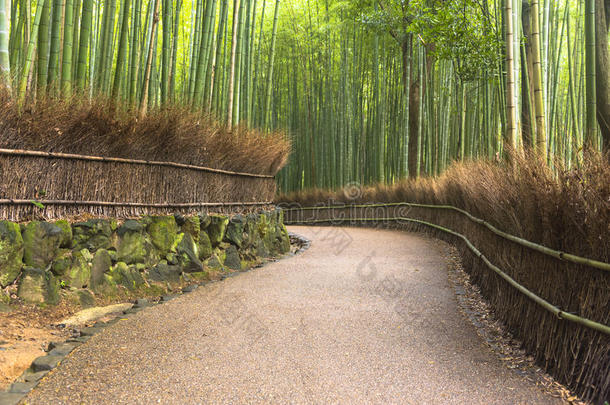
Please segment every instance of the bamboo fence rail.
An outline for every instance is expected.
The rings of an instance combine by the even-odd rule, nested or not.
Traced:
[[[476,217],[464,210],[454,206],[446,205],[423,204],[415,203],[402,202],[400,203],[355,204],[340,206],[324,206],[316,207],[288,208],[284,211],[313,210],[328,209],[363,208],[388,207],[403,206],[452,210],[458,212],[466,216],[474,222],[484,226],[497,235],[501,237],[526,247],[556,258],[562,260],[585,265],[610,272],[610,263],[603,262],[552,249],[547,247],[507,233],[500,230],[484,220]]]
[[[24,150],[0,149],[0,218],[16,221],[70,217],[86,214],[110,217],[132,217],[144,215],[159,215],[175,213],[188,214],[204,209],[220,212],[248,212],[271,205],[275,190],[275,180],[273,176],[261,174],[240,172],[172,162],[165,162]]]

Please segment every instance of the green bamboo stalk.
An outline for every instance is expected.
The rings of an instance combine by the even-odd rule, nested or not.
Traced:
[[[162,0],[162,9],[163,43],[162,51],[161,74],[161,104],[166,104],[168,99],[169,85],[169,77],[171,45],[172,8],[173,4],[172,0]]]
[[[25,55],[25,62],[21,74],[18,93],[19,94],[18,103],[21,108],[24,104],[26,99],[27,83],[34,56],[34,51],[36,42],[38,35],[39,26],[42,15],[43,6],[48,0],[41,0],[37,5],[31,32]]]
[[[210,79],[210,84],[212,87],[212,96],[210,100],[210,103],[207,108],[210,112],[213,106],[217,106],[220,92],[222,85],[222,76],[219,75],[219,72],[224,74],[224,63],[219,70],[219,66],[221,59],[222,52],[225,46],[223,42],[224,34],[228,16],[228,0],[222,0],[221,7],[219,25],[217,33],[216,46],[216,52],[214,58],[214,65],[212,75]]]
[[[46,94],[49,57],[49,35],[51,6],[51,0],[46,0],[43,8],[38,35],[37,54],[38,52],[37,61],[37,92],[40,97]],[[4,0],[0,0],[1,3]]]
[[[178,48],[179,43],[180,15],[181,10],[182,6],[182,0],[177,0],[176,5],[176,10],[174,18],[173,39],[170,71],[169,96],[171,102],[175,103],[176,101],[175,97],[176,79],[176,71]]]
[[[140,34],[141,12],[142,0],[136,0],[133,9],[131,37],[130,49],[129,70],[129,88],[128,92],[129,96],[129,104],[134,106],[137,94],[137,83],[140,61],[140,55],[138,51],[140,42],[139,40]]]
[[[274,15],[272,34],[269,58],[267,75],[266,80],[266,85],[267,87],[265,99],[265,107],[263,111],[263,128],[269,129],[269,122],[271,111],[271,92],[273,80],[273,73],[275,53],[275,48],[277,33],[277,28],[278,18],[279,12],[280,0],[276,0]]]
[[[542,81],[541,54],[540,49],[539,8],[539,0],[532,0],[531,7],[531,19],[532,35],[531,42],[533,61],[533,78],[534,104],[536,124],[536,152],[543,160],[547,160],[547,137],[545,125],[546,120],[545,115],[545,106],[543,97],[544,91]]]
[[[233,129],[234,107],[235,79],[236,71],[235,67],[236,61],[236,56],[238,37],[238,27],[239,17],[240,0],[234,0],[233,9],[233,22],[231,46],[231,51],[228,90],[227,125],[229,129]]]
[[[9,42],[9,27],[6,10],[6,2],[0,0],[0,85],[10,89],[10,65]]]
[[[53,6],[53,12],[51,32],[51,36],[50,51],[47,83],[49,87],[49,91],[55,92],[55,86],[58,82],[59,78],[59,63],[61,47],[61,28],[63,8],[64,5],[63,0],[55,0]]]
[[[158,17],[160,2],[162,0],[153,0],[154,2],[153,15],[150,30],[150,43],[148,47],[148,55],[146,61],[146,65],[144,74],[142,95],[139,107],[139,115],[142,119],[146,114],[148,109],[148,101],[150,80],[153,62],[153,52],[155,43],[154,38],[159,18]]]
[[[584,139],[586,148],[595,146],[597,141],[596,102],[596,83],[595,60],[596,45],[595,34],[595,0],[585,0],[585,36],[586,48],[585,52],[586,58],[586,108],[585,135]]]
[[[87,62],[89,42],[91,41],[91,28],[93,13],[93,0],[83,0],[83,7],[80,26],[80,30],[79,47],[76,77],[75,79],[77,88],[82,92],[85,88],[85,84],[87,76]]]
[[[513,44],[515,34],[513,28],[513,7],[512,0],[504,0],[505,4],[504,12],[505,30],[505,35],[506,73],[506,114],[507,120],[506,137],[506,141],[513,149],[517,149],[517,137],[518,139],[517,120],[516,92],[514,47]]]
[[[61,93],[62,97],[67,98],[71,96],[72,64],[72,58],[73,52],[72,48],[73,44],[73,36],[69,34],[73,32],[73,21],[74,17],[73,12],[73,0],[66,0],[64,26],[64,35],[62,59],[61,86]]]
[[[122,76],[124,76],[124,65],[126,64],[128,48],[128,40],[129,16],[130,6],[131,8],[130,0],[124,0],[122,5],[123,13],[123,18],[120,27],[120,35],[118,53],[115,74],[111,96],[113,100],[117,101],[119,94]]]
[[[75,75],[77,68],[79,46],[78,48],[80,33],[80,28],[78,24],[78,17],[81,13],[81,4],[83,0],[73,0],[73,26],[72,37],[73,35],[72,44],[72,56],[71,77],[70,79],[72,83],[75,79]]]

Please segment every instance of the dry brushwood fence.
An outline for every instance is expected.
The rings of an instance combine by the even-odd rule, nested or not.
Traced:
[[[286,224],[315,224],[381,226],[430,232],[435,236],[455,244],[461,250],[464,267],[492,305],[498,318],[504,321],[510,330],[536,358],[537,363],[558,380],[571,388],[584,399],[596,403],[610,397],[610,300],[610,269],[606,262],[576,263],[564,254],[549,254],[502,236],[457,210],[449,209],[445,206],[427,206],[405,203],[386,204],[342,205],[330,209],[327,204],[316,204],[316,208],[306,208],[296,203],[284,203]],[[489,267],[489,263],[526,289],[561,311],[549,310]],[[593,321],[596,325],[588,324],[581,319]],[[569,320],[572,314],[581,320]]]
[[[201,211],[207,207],[216,212],[232,212],[245,211],[270,205],[275,193],[275,178],[271,175],[237,172],[179,163],[152,161],[9,149],[0,149],[0,218],[15,221],[62,218],[86,215],[123,218],[145,215],[188,214]]]

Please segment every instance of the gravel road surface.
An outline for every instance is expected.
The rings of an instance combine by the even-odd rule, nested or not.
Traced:
[[[324,404],[330,403],[423,404],[548,404],[557,401],[513,371],[507,369],[479,338],[474,328],[459,312],[453,290],[448,281],[445,260],[437,242],[419,235],[395,231],[349,228],[292,227],[291,231],[312,239],[311,248],[304,253],[216,283],[212,283],[162,305],[149,308],[104,330],[73,352],[24,399],[27,404],[127,404],[265,403]]]

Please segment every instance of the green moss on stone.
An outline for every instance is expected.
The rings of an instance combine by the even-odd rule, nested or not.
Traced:
[[[66,283],[67,286],[75,288],[82,288],[89,285],[92,275],[90,259],[91,255],[87,249],[83,249],[80,251],[73,253],[72,257],[72,261],[70,266],[66,273],[62,276],[62,280]]]
[[[72,252],[67,249],[60,249],[58,255],[51,265],[51,270],[55,276],[61,277],[65,275],[72,263]]]
[[[229,220],[228,216],[220,215],[214,215],[210,215],[210,223],[206,230],[212,245],[214,248],[220,244],[224,237]]]
[[[100,284],[104,283],[104,276],[110,269],[112,265],[112,260],[109,252],[104,249],[99,249],[95,254],[91,261],[92,261],[92,265],[90,277],[90,281],[89,286],[92,288],[96,288]],[[84,255],[86,251],[86,248],[80,252]]]
[[[33,221],[26,225],[23,233],[24,251],[23,261],[27,266],[44,269],[50,264],[57,255],[63,235],[62,228],[47,222]]]
[[[212,245],[209,237],[206,232],[201,232],[198,244],[197,243],[198,248],[199,258],[200,260],[204,260],[208,258],[212,255],[213,251]]]
[[[194,272],[198,272],[203,270],[203,265],[199,259],[198,248],[197,244],[195,243],[190,234],[181,234],[180,242],[176,248],[176,252],[178,255],[178,260],[184,272],[190,273]]]
[[[199,216],[196,215],[184,217],[184,222],[181,227],[181,232],[185,233],[190,235],[195,243],[199,243],[200,234],[201,230],[200,225],[200,221]]]
[[[114,227],[116,225],[116,221],[112,221],[105,219],[92,219],[88,221],[75,223],[72,227],[73,237],[73,245],[74,249],[79,250],[86,248],[91,251],[95,251],[99,249],[109,249],[114,243],[113,225]]]
[[[154,216],[150,218],[150,223],[147,227],[147,231],[153,244],[158,250],[162,256],[167,254],[174,249],[177,244],[176,240],[179,232],[178,226],[173,216]]]
[[[0,221],[0,286],[4,287],[12,283],[18,276],[23,266],[24,244],[19,224],[7,221]]]
[[[68,221],[64,220],[59,220],[54,222],[54,225],[58,226],[62,231],[62,235],[60,245],[61,248],[71,248],[72,242],[73,237],[72,228]]]
[[[233,244],[239,248],[241,248],[245,238],[244,237],[245,219],[240,215],[236,215],[235,217],[231,218],[227,225],[224,240]]]
[[[27,303],[56,305],[59,301],[59,281],[49,272],[39,269],[27,267],[23,270],[17,293],[19,297]]]

